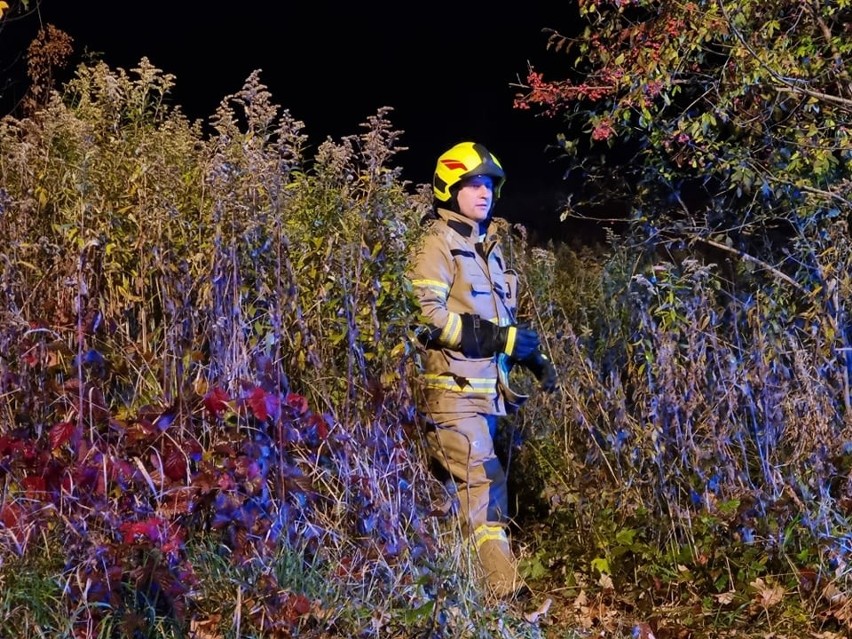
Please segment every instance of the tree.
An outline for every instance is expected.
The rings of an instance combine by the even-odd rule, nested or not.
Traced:
[[[551,31],[548,47],[568,56],[572,66],[564,78],[548,79],[531,67],[523,93],[517,96],[516,107],[564,116],[579,136],[562,135],[562,147],[587,186],[576,207],[626,198],[635,230],[660,238],[686,238],[745,253],[774,264],[804,285],[790,252],[792,240],[798,249],[818,254],[828,228],[848,215],[852,198],[852,124],[852,3],[848,0],[579,0],[580,17],[587,24],[575,38]]]

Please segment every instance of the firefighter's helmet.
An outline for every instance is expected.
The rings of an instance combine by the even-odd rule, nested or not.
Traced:
[[[438,159],[433,180],[433,192],[436,199],[441,202],[449,202],[453,196],[450,189],[462,181],[468,178],[481,175],[487,175],[493,179],[495,201],[499,197],[501,189],[505,180],[505,173],[498,159],[482,145],[474,142],[463,142],[457,144],[441,155]]]

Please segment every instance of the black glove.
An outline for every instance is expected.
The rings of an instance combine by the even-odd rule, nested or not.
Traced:
[[[521,361],[522,365],[532,372],[539,382],[541,390],[548,392],[552,392],[556,389],[557,375],[557,371],[548,357],[538,349],[531,356]]]
[[[534,354],[539,346],[539,336],[535,331],[517,326],[507,326],[501,327],[476,315],[461,314],[462,323],[461,350],[466,357],[489,357],[497,353],[504,353],[517,360],[523,360]]]

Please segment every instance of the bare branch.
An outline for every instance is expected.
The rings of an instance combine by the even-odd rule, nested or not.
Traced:
[[[718,242],[703,237],[691,235],[687,237],[690,241],[699,242],[726,252],[736,255],[744,260],[770,272],[775,277],[787,283],[802,293],[807,295],[810,292],[792,278],[769,264],[751,255]]]

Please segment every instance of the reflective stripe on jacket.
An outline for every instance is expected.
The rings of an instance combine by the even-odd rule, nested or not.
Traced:
[[[497,357],[466,358],[460,350],[462,324],[460,317],[463,313],[476,314],[501,326],[515,323],[516,301],[516,278],[513,272],[507,271],[496,235],[490,232],[483,240],[478,233],[478,223],[450,210],[438,208],[436,220],[430,221],[421,242],[415,249],[409,275],[426,324],[433,338],[424,352],[424,409],[428,412],[478,412],[501,415],[506,414],[505,402],[499,389]]]

